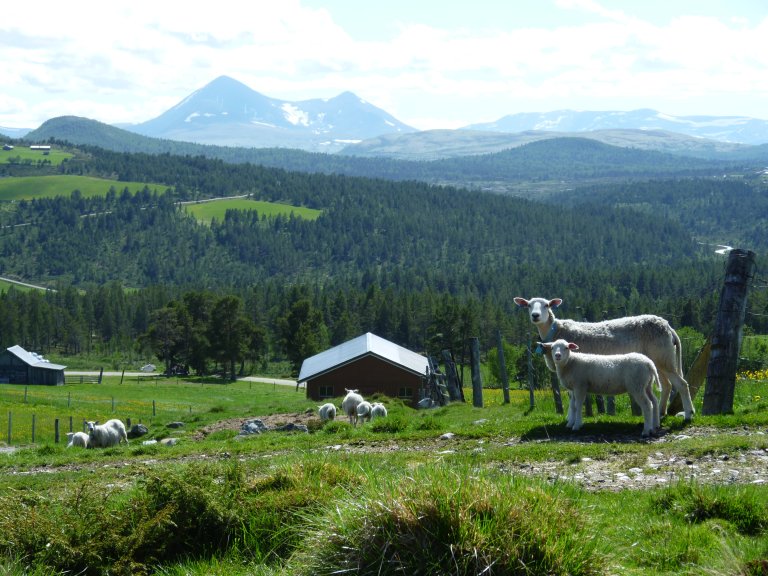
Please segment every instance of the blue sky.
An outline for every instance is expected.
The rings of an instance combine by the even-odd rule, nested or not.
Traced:
[[[509,113],[560,110],[629,110],[648,107],[670,115],[741,115],[768,119],[768,4],[763,0],[641,0],[475,0],[471,1],[431,0],[222,0],[200,3],[171,0],[127,2],[36,0],[33,10],[19,1],[4,4],[0,18],[0,127],[35,128],[51,117],[74,114],[108,123],[140,122],[154,118],[220,75],[229,75],[266,96],[294,101],[331,97],[349,90],[417,129],[452,128],[496,120]]]

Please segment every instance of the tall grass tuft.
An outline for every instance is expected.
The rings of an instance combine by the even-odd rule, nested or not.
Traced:
[[[507,478],[493,483],[473,475],[471,469],[458,472],[443,468],[419,471],[413,476],[383,485],[373,480],[362,495],[350,495],[344,500],[335,502],[327,516],[308,518],[308,540],[288,565],[290,574],[323,575],[350,573],[366,576],[451,574],[459,576],[484,574],[507,575],[555,575],[585,576],[605,573],[605,561],[596,551],[595,538],[573,501],[561,492]]]
[[[755,492],[740,487],[728,486],[710,486],[682,483],[663,492],[656,500],[655,505],[659,511],[680,515],[691,524],[696,524],[711,520],[721,520],[731,523],[740,534],[751,536],[763,534],[768,530],[768,503],[759,499]]]

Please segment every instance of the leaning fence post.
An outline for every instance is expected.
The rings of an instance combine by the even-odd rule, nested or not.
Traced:
[[[729,252],[724,284],[722,287],[707,371],[707,378],[701,414],[707,415],[732,413],[738,356],[742,338],[742,330],[746,309],[748,281],[752,278],[755,266],[755,253],[749,250],[734,249]]]

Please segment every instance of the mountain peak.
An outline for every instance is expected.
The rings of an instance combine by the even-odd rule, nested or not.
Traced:
[[[348,143],[391,133],[411,132],[416,131],[348,90],[331,99],[317,99],[295,102],[271,98],[257,92],[235,79],[224,75],[218,77],[158,117],[131,128],[141,134],[154,137],[216,145],[258,147],[290,147],[316,151],[335,152]]]

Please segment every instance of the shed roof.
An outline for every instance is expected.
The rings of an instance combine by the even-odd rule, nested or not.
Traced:
[[[311,378],[354,361],[364,356],[372,355],[399,366],[416,374],[423,375],[427,372],[428,362],[427,358],[369,332],[360,336],[308,358],[303,361],[299,376],[298,382],[303,382]]]
[[[62,370],[66,368],[66,366],[51,363],[51,362],[36,353],[30,352],[18,345],[14,345],[6,350],[30,366],[40,368],[54,370]]]

